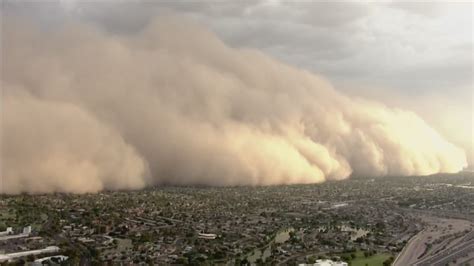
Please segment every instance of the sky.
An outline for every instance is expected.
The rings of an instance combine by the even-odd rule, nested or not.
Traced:
[[[27,21],[42,29],[42,39],[48,39],[51,32],[55,32],[68,25],[80,25],[97,29],[110,39],[134,39],[158,19],[173,16],[172,23],[189,25],[190,21],[214,33],[223,44],[237,54],[252,51],[264,54],[300,71],[306,71],[327,81],[337,90],[355,101],[368,99],[375,101],[389,108],[413,111],[450,142],[463,149],[466,153],[469,164],[473,165],[474,120],[473,115],[473,4],[469,2],[444,2],[428,1],[422,2],[388,1],[377,2],[341,1],[151,1],[140,0],[120,1],[95,1],[59,0],[55,1],[2,1],[2,16],[18,21]],[[209,35],[210,44],[214,44],[214,37]],[[59,44],[65,40],[61,36]],[[187,42],[185,38],[177,42]]]
[[[94,1],[61,0],[57,1],[4,1],[4,13],[21,15],[49,27],[54,27],[71,20],[79,20],[96,24],[111,32],[120,33],[133,33],[148,23],[152,18],[165,14],[174,13],[189,17],[207,26],[231,46],[240,48],[245,47],[258,49],[283,61],[325,76],[341,90],[355,96],[371,97],[387,104],[411,109],[418,113],[455,142],[471,150],[468,155],[472,158],[473,136],[473,23],[472,19],[473,5],[470,1],[451,2],[435,1],[384,1],[377,3],[354,1],[146,1],[139,0],[121,1]]]
[[[86,1],[70,0],[48,1],[21,1],[6,1],[4,5],[5,13],[10,14],[18,13],[49,26],[56,26],[72,18],[97,24],[113,32],[133,32],[143,27],[154,17],[171,12],[189,16],[206,25],[231,46],[256,48],[287,62],[328,76],[338,84],[357,84],[375,89],[391,89],[410,96],[422,96],[428,94],[443,93],[449,88],[459,92],[460,98],[465,98],[467,90],[462,88],[472,86],[472,2],[398,2],[364,3],[352,1],[157,1]],[[355,86],[347,86],[359,91]]]

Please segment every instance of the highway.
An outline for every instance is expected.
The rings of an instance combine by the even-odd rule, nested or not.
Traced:
[[[394,266],[417,265],[417,266],[440,265],[445,265],[460,258],[470,259],[466,256],[471,256],[474,252],[474,233],[472,223],[466,220],[439,218],[426,216],[422,219],[425,221],[425,228],[409,240],[407,244],[394,261]]]
[[[421,242],[424,235],[424,229],[417,234],[411,238],[403,249],[396,258],[393,264],[393,266],[404,266],[409,265],[410,262],[416,261],[417,257],[424,251],[419,249],[422,245],[419,243]]]
[[[456,260],[458,258],[465,256],[474,251],[474,239],[469,241],[461,244],[453,248],[444,251],[436,255],[422,261],[416,264],[418,266],[430,266],[445,265],[451,262]]]

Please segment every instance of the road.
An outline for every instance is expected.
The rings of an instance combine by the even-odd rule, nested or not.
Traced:
[[[422,261],[416,264],[420,266],[440,265],[445,265],[467,255],[472,252],[474,252],[474,239],[463,243],[453,248],[444,251],[436,255]]]
[[[444,265],[449,262],[468,254],[474,250],[474,236],[473,225],[470,221],[457,219],[451,219],[429,216],[421,217],[424,222],[424,229],[410,239],[407,244],[394,262],[393,266],[418,265]]]
[[[401,252],[396,258],[393,264],[393,266],[402,266],[411,265],[408,263],[415,261],[416,261],[417,257],[424,251],[424,245],[422,244],[426,237],[424,233],[426,229],[420,232],[411,238]]]

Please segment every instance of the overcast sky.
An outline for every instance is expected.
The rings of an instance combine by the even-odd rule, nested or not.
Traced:
[[[49,25],[61,24],[65,19],[77,19],[98,24],[108,30],[123,33],[137,31],[152,18],[162,13],[174,12],[190,16],[207,25],[229,44],[236,47],[249,47],[259,49],[289,63],[326,75],[334,82],[346,82],[375,87],[381,87],[404,91],[409,94],[431,93],[435,90],[464,87],[472,83],[472,3],[431,3],[387,2],[378,4],[350,2],[283,1],[124,1],[83,1],[63,0],[59,1],[12,1],[5,4],[7,14],[18,13]]]
[[[3,1],[3,15],[27,18],[46,28],[60,26],[66,21],[78,20],[95,24],[107,31],[117,34],[134,34],[156,16],[173,13],[191,18],[205,25],[220,36],[227,44],[234,47],[253,48],[260,50],[292,65],[306,69],[326,77],[339,89],[352,95],[374,98],[388,104],[414,110],[455,142],[471,150],[468,155],[472,157],[473,127],[473,25],[472,20],[473,4],[469,2],[459,3],[425,2],[397,2],[369,3],[333,1],[324,2],[316,1],[138,1],[86,1],[61,0],[57,1]]]

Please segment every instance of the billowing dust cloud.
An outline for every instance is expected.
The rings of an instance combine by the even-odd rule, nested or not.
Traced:
[[[227,46],[213,34],[200,27],[170,18],[154,20],[142,31],[132,35],[113,35],[89,26],[72,24],[57,30],[42,30],[32,26],[6,21],[3,26],[2,58],[2,150],[1,193],[94,192],[106,189],[134,189],[159,184],[252,185],[311,183],[343,179],[351,175],[413,175],[460,171],[466,164],[465,152],[446,141],[414,113],[397,109],[390,109],[375,102],[350,98],[336,91],[328,81],[307,71],[283,64],[255,50],[235,49]]]

